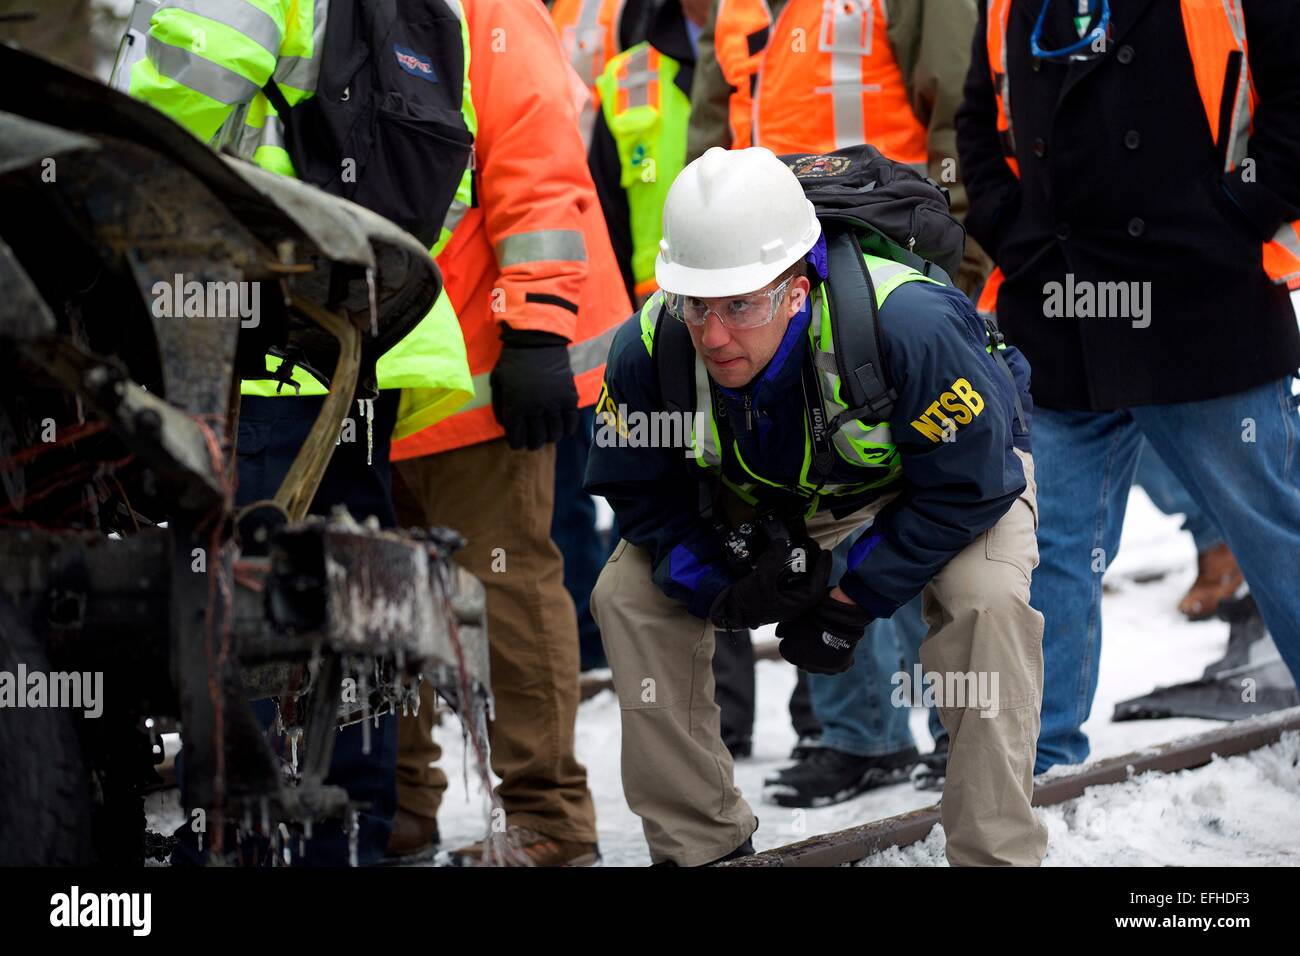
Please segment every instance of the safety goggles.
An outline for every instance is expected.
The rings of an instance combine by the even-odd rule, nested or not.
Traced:
[[[717,298],[704,298],[665,292],[665,303],[670,315],[690,326],[701,327],[705,325],[708,315],[711,311],[726,328],[740,330],[757,328],[770,323],[775,319],[777,307],[793,280],[793,276],[771,289],[742,295]]]

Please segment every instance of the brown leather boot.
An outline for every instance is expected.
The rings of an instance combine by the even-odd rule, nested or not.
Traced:
[[[479,866],[484,865],[552,867],[591,866],[600,860],[598,845],[567,841],[551,837],[525,827],[510,825],[502,839],[498,837],[495,848],[497,858],[494,864],[484,864],[484,840],[451,852],[449,863],[455,866]]]
[[[394,826],[387,845],[387,852],[390,857],[400,858],[429,855],[437,848],[440,840],[438,827],[436,819],[416,814],[399,806],[394,819]]]
[[[1232,596],[1244,581],[1244,577],[1234,557],[1226,544],[1222,543],[1198,554],[1198,577],[1178,606],[1179,611],[1194,622],[1212,618],[1221,603]]]

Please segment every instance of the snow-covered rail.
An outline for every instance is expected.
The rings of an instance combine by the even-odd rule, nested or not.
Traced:
[[[1287,731],[1300,731],[1300,706],[1227,725],[1223,728],[1132,753],[1098,761],[1071,772],[1051,774],[1036,782],[1033,801],[1034,806],[1054,805],[1079,797],[1087,788],[1119,783],[1148,772],[1168,773],[1204,766],[1216,756],[1225,757],[1241,754],[1273,744]],[[851,863],[890,847],[904,847],[923,839],[940,820],[938,804],[847,829],[824,834],[721,865],[754,867],[775,866],[820,867]]]

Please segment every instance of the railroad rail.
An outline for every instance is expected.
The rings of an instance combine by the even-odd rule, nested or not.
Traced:
[[[1275,743],[1287,731],[1300,731],[1300,706],[1227,725],[1219,729],[1085,765],[1076,772],[1044,779],[1035,784],[1033,806],[1050,806],[1081,796],[1087,788],[1124,782],[1147,772],[1168,773],[1200,767],[1210,763],[1214,756],[1225,757],[1246,753]],[[904,847],[924,839],[941,818],[937,804],[895,816],[821,835],[720,865],[738,867],[810,867],[837,866],[855,862],[890,847]]]

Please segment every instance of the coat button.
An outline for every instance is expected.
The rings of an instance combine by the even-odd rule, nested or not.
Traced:
[[[1055,234],[1058,239],[1063,241],[1069,239],[1071,232],[1068,222],[1062,222],[1057,224],[1055,231]]]
[[[1134,217],[1128,221],[1127,230],[1129,235],[1135,238],[1139,237],[1144,233],[1145,227],[1144,221],[1140,218]]]
[[[1120,47],[1117,52],[1117,58],[1120,63],[1126,65],[1132,62],[1134,58],[1135,52],[1132,46],[1126,44]]]
[[[1124,145],[1131,150],[1135,150],[1139,147],[1141,140],[1140,134],[1135,130],[1128,130],[1124,136]]]
[[[1032,147],[1034,155],[1039,158],[1043,158],[1046,153],[1046,143],[1041,137],[1039,138],[1035,138]]]

